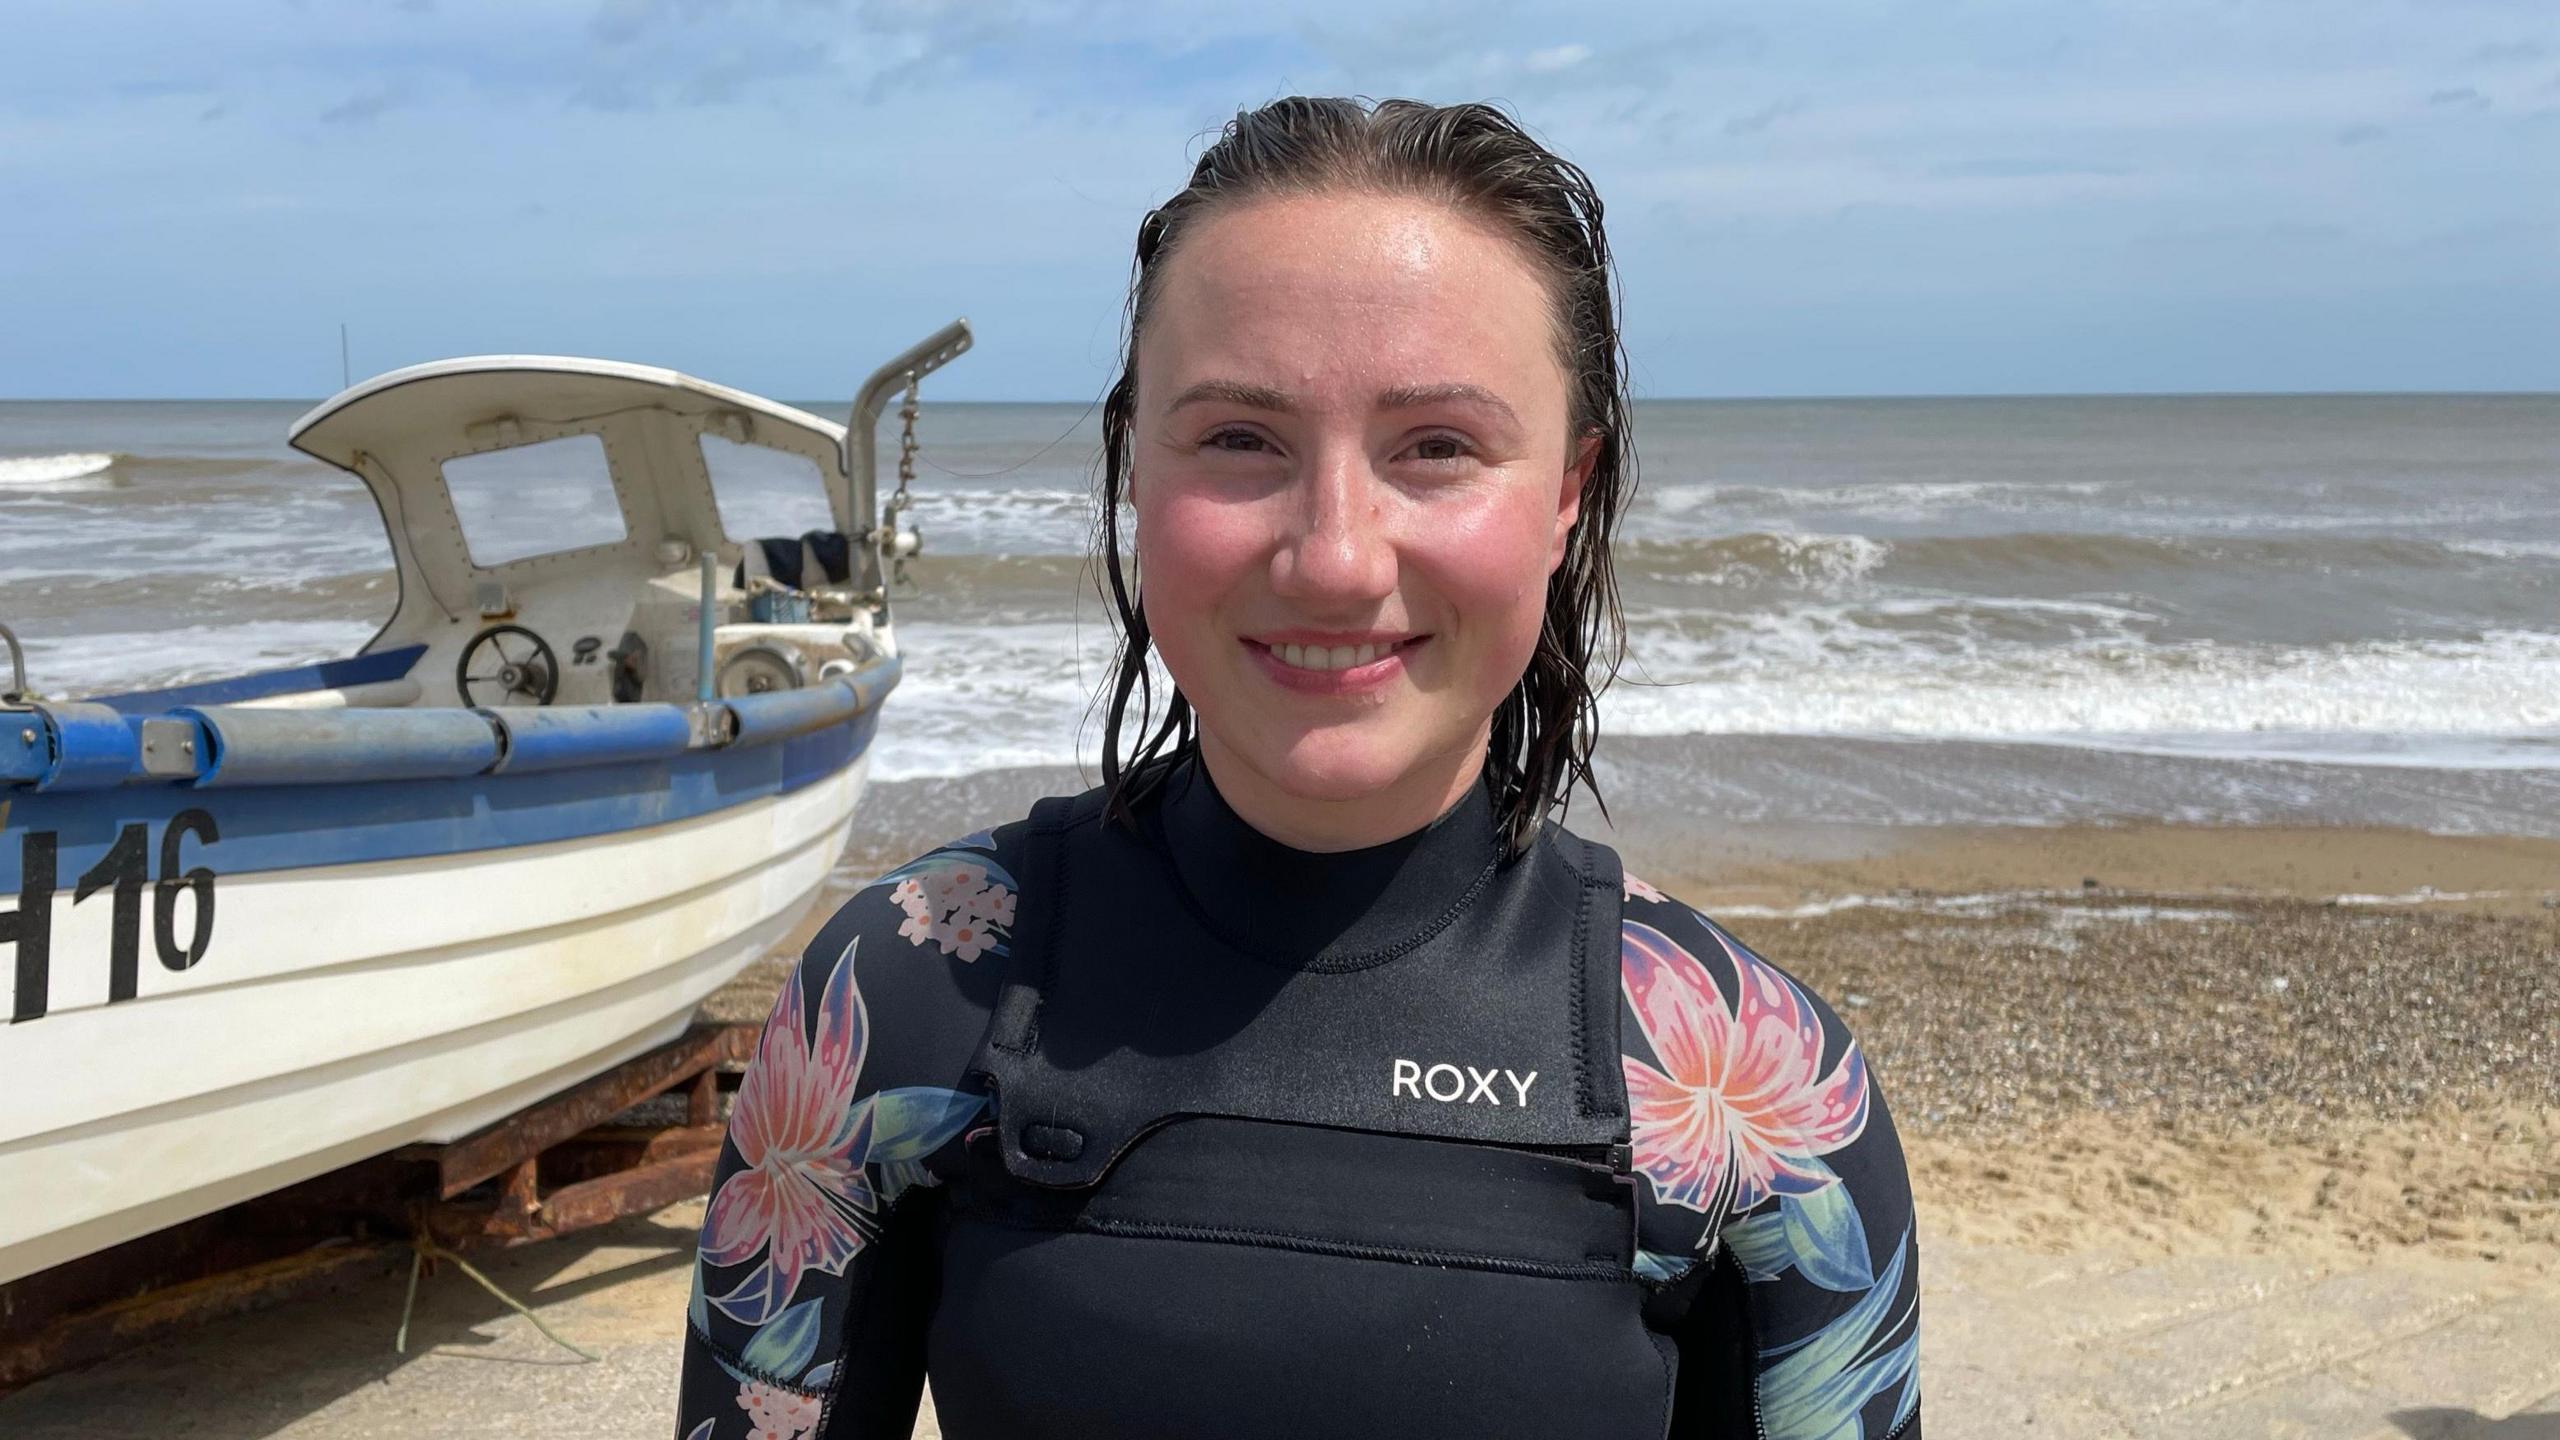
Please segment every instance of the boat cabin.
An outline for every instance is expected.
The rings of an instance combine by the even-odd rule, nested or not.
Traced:
[[[789,513],[794,498],[807,532],[777,538],[792,551],[824,550],[836,563],[756,587],[757,593],[799,592],[802,603],[765,613],[806,622],[760,639],[793,644],[802,663],[853,658],[870,630],[877,564],[867,567],[868,496],[857,509],[840,425],[762,398],[648,366],[546,357],[495,357],[448,361],[394,372],[335,398],[294,426],[292,444],[361,478],[380,504],[400,579],[398,608],[366,653],[417,651],[394,690],[406,704],[498,706],[694,699],[702,556],[712,557],[717,630],[772,630],[747,614],[750,582],[772,576],[762,543],[732,536],[722,507]],[[791,669],[791,652],[769,647],[751,679],[770,685]],[[369,688],[355,702],[391,693]]]
[[[404,368],[354,386],[303,416],[289,433],[292,445],[361,479],[379,506],[398,577],[398,605],[380,632],[353,658],[95,700],[131,714],[182,705],[229,704],[269,708],[586,706],[731,697],[799,687],[889,651],[882,559],[913,539],[877,515],[871,432],[889,393],[967,349],[970,334],[960,321],[881,368],[861,395],[853,427],[671,370],[606,360],[545,356],[473,356]],[[711,603],[711,684],[702,683],[704,595]]]

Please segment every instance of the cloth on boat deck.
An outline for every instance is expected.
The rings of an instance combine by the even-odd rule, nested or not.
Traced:
[[[743,548],[741,562],[733,569],[733,584],[742,590],[751,576],[764,575],[791,589],[805,589],[816,583],[843,584],[851,578],[852,539],[841,532],[814,529],[798,537],[764,537]],[[814,575],[823,577],[822,581],[805,578]]]
[[[1083,1436],[1846,1436],[1918,1438],[1917,1277],[1908,1177],[1890,1119],[1859,1048],[1831,1010],[1709,920],[1621,871],[1614,853],[1550,824],[1524,856],[1505,858],[1482,784],[1433,825],[1387,845],[1341,854],[1300,853],[1253,831],[1187,763],[1130,827],[1101,822],[1098,789],[928,853],[853,896],[818,935],[782,992],[738,1099],[702,1235],[682,1378],[681,1440],[904,1435],[929,1369],[943,1432],[957,1440]]]

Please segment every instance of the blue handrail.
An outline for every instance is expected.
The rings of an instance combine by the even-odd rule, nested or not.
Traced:
[[[902,678],[902,661],[882,655],[856,671],[806,687],[681,706],[663,703],[491,710],[445,707],[297,711],[221,705],[179,706],[159,716],[133,715],[95,703],[44,703],[0,712],[0,789],[102,789],[135,782],[211,787],[311,784],[530,773],[675,755],[689,750],[767,745],[853,719],[879,706]]]

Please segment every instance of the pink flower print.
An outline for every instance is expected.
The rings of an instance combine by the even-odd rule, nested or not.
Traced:
[[[965,916],[936,929],[935,939],[944,951],[965,962],[973,961],[990,945],[992,937],[983,923]]]
[[[1622,986],[1662,1070],[1632,1055],[1622,1057],[1630,1104],[1634,1163],[1650,1179],[1658,1200],[1716,1217],[1748,1211],[1773,1195],[1806,1195],[1837,1181],[1819,1158],[1848,1145],[1864,1131],[1870,1102],[1863,1056],[1852,1041],[1827,1072],[1821,1070],[1823,1035],[1811,998],[1775,968],[1711,930],[1734,968],[1739,999],[1729,1006],[1704,964],[1659,930],[1631,921],[1622,928]]]
[[[1623,895],[1628,899],[1640,899],[1657,903],[1666,903],[1666,897],[1658,888],[1630,873],[1623,873],[1622,878]]]
[[[797,968],[780,991],[738,1095],[727,1133],[745,1167],[723,1180],[707,1211],[701,1247],[702,1260],[723,1267],[740,1265],[762,1253],[762,1264],[730,1294],[710,1301],[747,1324],[762,1325],[787,1304],[803,1272],[813,1269],[838,1275],[866,1241],[854,1219],[875,1209],[875,1193],[863,1167],[874,1107],[852,1104],[867,1037],[867,1013],[854,984],[855,945],[848,944],[823,982],[814,1034],[804,1030],[805,999]]]
[[[937,927],[932,920],[930,909],[917,908],[907,911],[907,917],[899,927],[898,933],[913,944],[920,945],[930,938],[934,938]]]
[[[822,1417],[822,1403],[819,1397],[803,1395],[757,1381],[742,1381],[737,1403],[748,1412],[751,1425],[750,1440],[800,1440],[814,1430]]]
[[[1003,872],[985,864],[953,860],[937,853],[907,867],[889,893],[906,915],[897,933],[916,946],[932,941],[941,952],[969,963],[992,950],[1000,953],[1016,915],[1017,896]]]
[[[960,898],[974,892],[984,884],[985,872],[979,867],[968,864],[960,864],[945,871],[934,881],[935,899],[945,906],[959,902]]]

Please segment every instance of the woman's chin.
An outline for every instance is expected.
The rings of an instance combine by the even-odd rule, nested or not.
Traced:
[[[1265,748],[1244,758],[1269,784],[1298,799],[1315,802],[1352,801],[1374,796],[1412,778],[1416,770],[1428,761],[1416,746],[1374,737],[1328,731],[1306,734]]]

